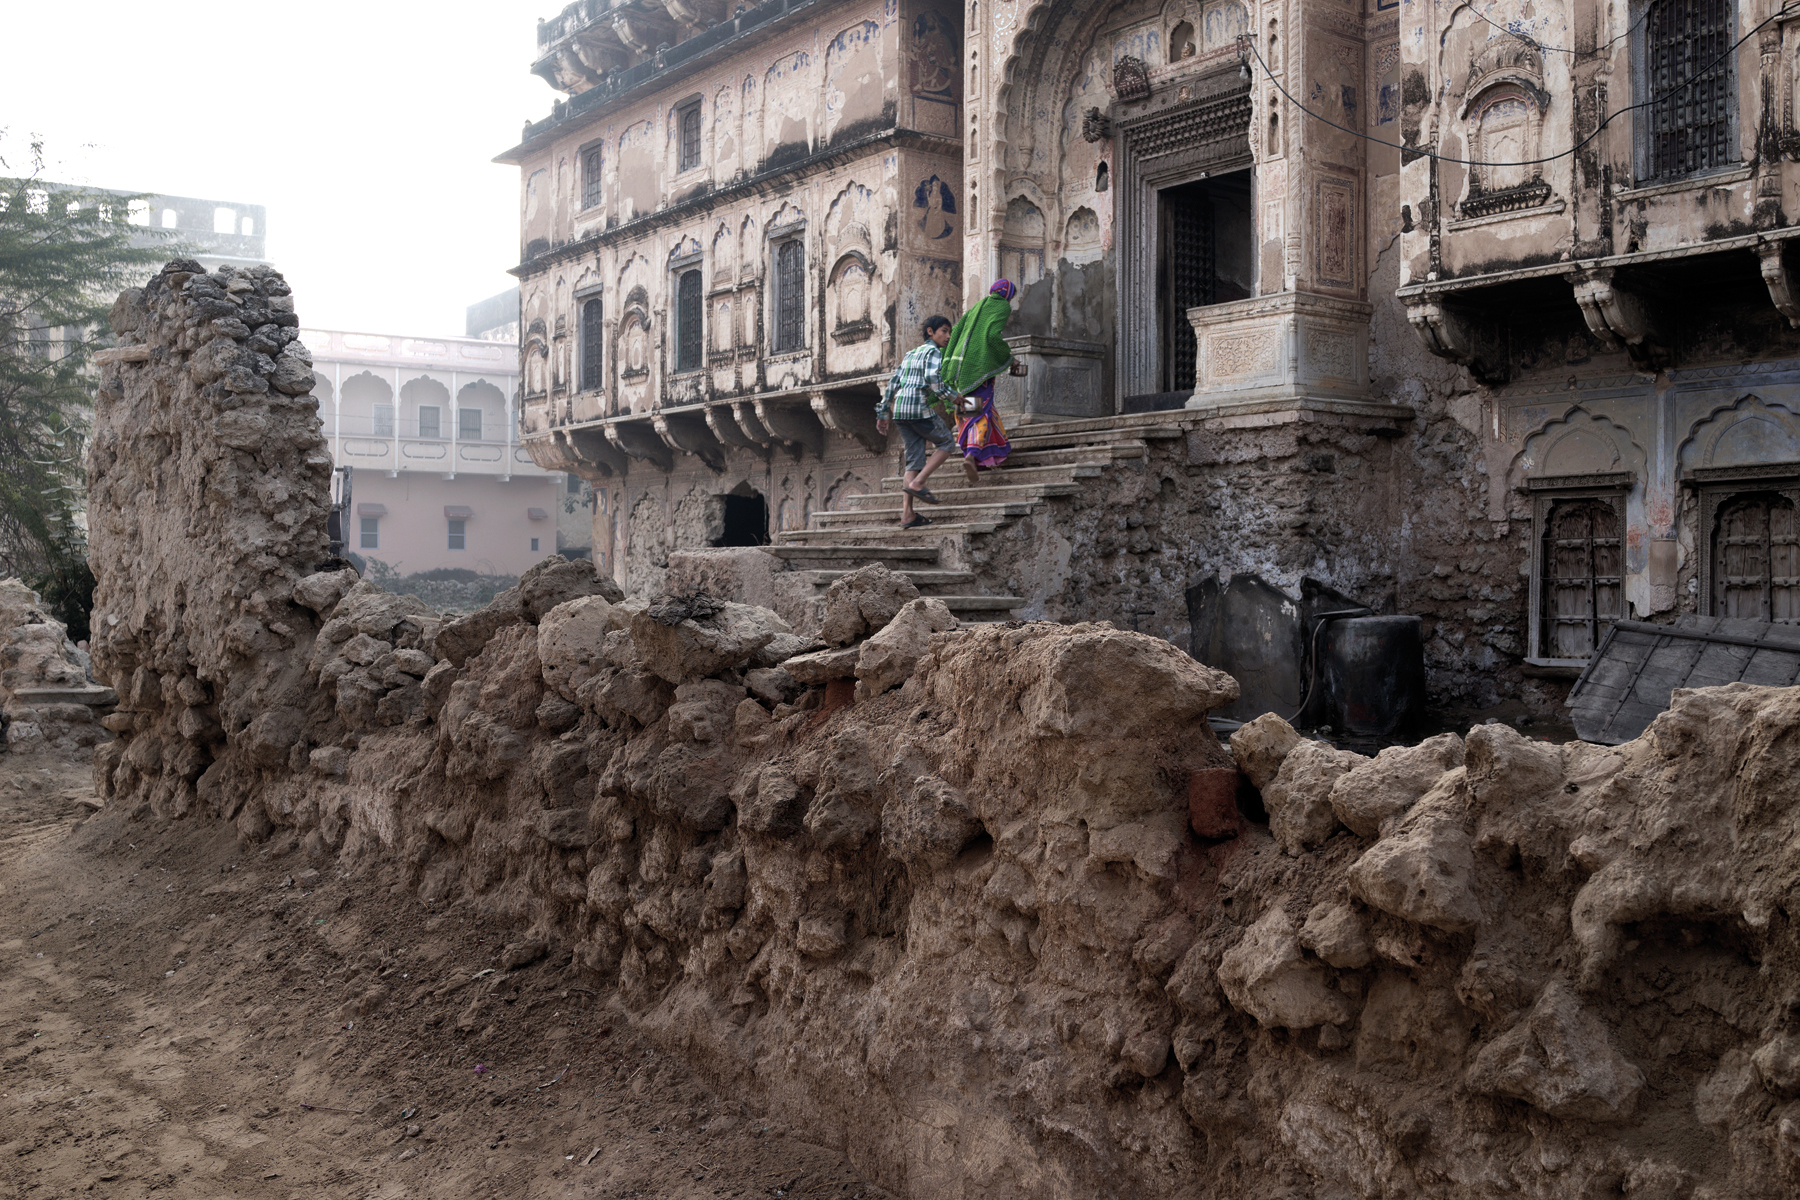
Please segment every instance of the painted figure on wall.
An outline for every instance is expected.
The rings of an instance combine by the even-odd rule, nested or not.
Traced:
[[[934,174],[921,182],[915,189],[914,208],[923,211],[919,218],[919,225],[927,239],[936,240],[951,237],[955,231],[954,223],[949,219],[957,212],[955,199],[949,185]]]

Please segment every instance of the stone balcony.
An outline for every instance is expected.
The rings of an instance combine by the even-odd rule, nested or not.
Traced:
[[[1190,309],[1187,314],[1196,334],[1196,389],[1186,407],[1212,409],[1231,406],[1326,400],[1363,401],[1369,397],[1368,338],[1372,305],[1304,292],[1292,291]]]

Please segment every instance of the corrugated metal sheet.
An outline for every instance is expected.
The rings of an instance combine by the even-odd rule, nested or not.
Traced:
[[[1770,686],[1793,686],[1800,682],[1800,626],[1735,618],[1684,616],[1671,625],[1618,620],[1612,627],[1571,692],[1568,702],[1579,737],[1600,744],[1619,744],[1639,736],[1659,713],[1668,708],[1673,689],[1717,686],[1739,681]]]

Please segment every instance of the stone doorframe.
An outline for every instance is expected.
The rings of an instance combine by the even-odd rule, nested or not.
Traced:
[[[1158,189],[1253,165],[1249,134],[1252,105],[1250,87],[1235,65],[1180,87],[1166,86],[1145,101],[1111,105],[1114,144],[1114,244],[1116,256],[1117,338],[1113,408],[1122,412],[1122,397],[1159,391],[1155,298]]]

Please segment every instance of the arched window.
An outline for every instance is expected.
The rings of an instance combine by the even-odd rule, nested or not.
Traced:
[[[1549,658],[1578,659],[1591,656],[1608,626],[1623,616],[1623,545],[1617,508],[1606,499],[1584,498],[1558,501],[1551,510],[1543,535],[1543,574],[1542,653]]]
[[[701,105],[697,102],[680,111],[680,136],[679,169],[683,171],[699,166],[701,159]]]
[[[596,390],[602,387],[603,342],[602,325],[602,300],[596,296],[582,302],[580,327],[581,347],[581,390],[587,391]]]
[[[585,152],[582,157],[583,167],[583,209],[591,208],[601,204],[602,195],[603,153],[601,147],[597,146]]]
[[[1195,28],[1190,22],[1184,20],[1176,24],[1170,34],[1168,49],[1169,61],[1173,63],[1195,56],[1197,50]]]
[[[1776,493],[1753,493],[1736,496],[1720,507],[1714,540],[1713,615],[1800,625],[1800,533],[1793,501]]]
[[[694,370],[701,368],[703,357],[703,289],[702,272],[696,268],[684,272],[678,277],[677,300],[677,370]]]
[[[783,242],[777,247],[775,279],[776,334],[774,348],[777,352],[801,349],[805,344],[805,320],[804,245],[798,237]]]

